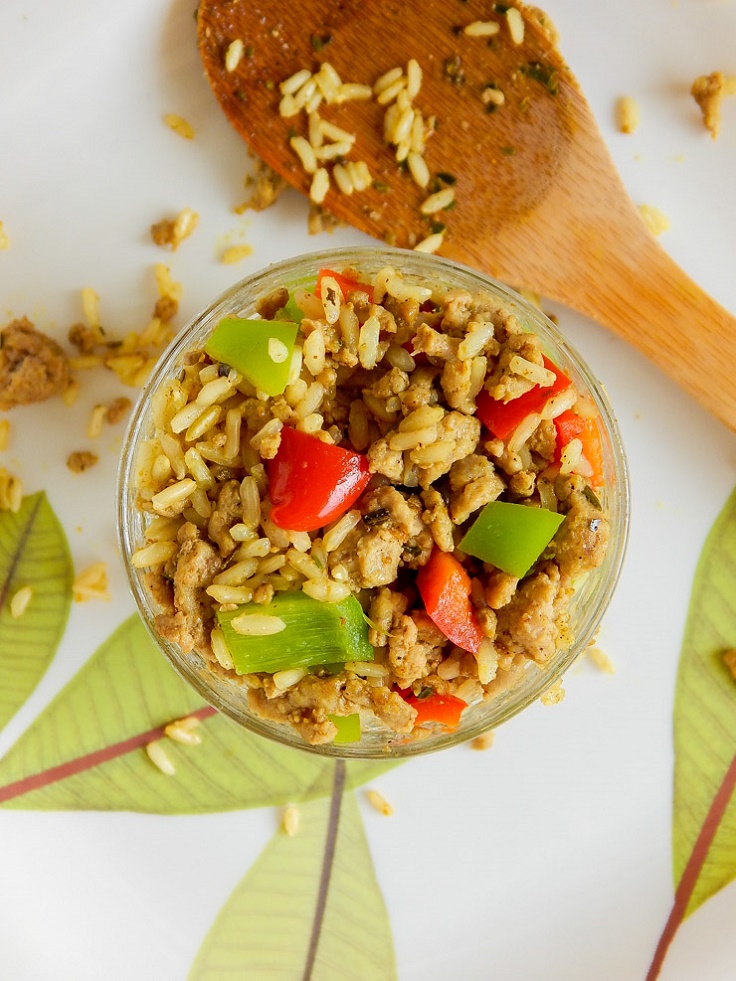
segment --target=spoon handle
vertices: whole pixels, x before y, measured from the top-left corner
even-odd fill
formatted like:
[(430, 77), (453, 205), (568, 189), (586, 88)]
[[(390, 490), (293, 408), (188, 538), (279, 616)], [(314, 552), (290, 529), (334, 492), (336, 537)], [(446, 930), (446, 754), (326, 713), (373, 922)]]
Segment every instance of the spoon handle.
[[(626, 340), (656, 364), (708, 410), (732, 429), (736, 431), (736, 385), (732, 384), (736, 361), (736, 319), (695, 284), (659, 246), (635, 214), (642, 228), (628, 227), (623, 249), (616, 229), (587, 252), (578, 270), (571, 269), (555, 291), (558, 299), (570, 303)], [(566, 281), (571, 280), (571, 288), (567, 296)]]

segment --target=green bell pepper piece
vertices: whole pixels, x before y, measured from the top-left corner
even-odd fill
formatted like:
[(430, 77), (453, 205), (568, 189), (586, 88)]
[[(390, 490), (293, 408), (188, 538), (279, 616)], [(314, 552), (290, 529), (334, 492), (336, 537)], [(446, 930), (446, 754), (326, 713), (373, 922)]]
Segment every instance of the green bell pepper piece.
[[(233, 317), (221, 320), (205, 344), (205, 350), (212, 358), (237, 370), (253, 385), (270, 396), (275, 396), (283, 393), (288, 381), (292, 356), (298, 330), (298, 324), (286, 321), (256, 319), (252, 320)], [(272, 340), (279, 343), (268, 344)]]
[(525, 575), (547, 546), (564, 520), (564, 515), (542, 508), (499, 501), (494, 501), (487, 504), (463, 538), (459, 545), (460, 550), (496, 567), (513, 576), (520, 578)]
[(338, 730), (332, 744), (343, 744), (359, 742), (361, 737), (361, 726), (359, 712), (345, 716), (338, 716), (329, 714), (328, 717), (335, 725)]
[[(252, 603), (241, 605), (235, 610), (217, 611), (216, 616), (227, 647), (233, 659), (236, 673), (268, 672), (273, 673), (285, 669), (357, 661), (373, 661), (374, 651), (368, 640), (368, 630), (359, 601), (352, 595), (337, 603), (327, 603), (316, 600), (301, 591), (277, 593), (271, 602), (265, 605)], [(258, 636), (240, 634), (232, 625), (233, 619), (244, 614), (257, 614), (278, 617), (286, 624), (278, 633)]]

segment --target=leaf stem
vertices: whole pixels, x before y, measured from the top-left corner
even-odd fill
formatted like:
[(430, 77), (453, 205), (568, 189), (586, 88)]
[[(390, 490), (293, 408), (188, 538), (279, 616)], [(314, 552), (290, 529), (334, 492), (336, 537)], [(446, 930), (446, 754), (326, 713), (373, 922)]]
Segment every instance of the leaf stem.
[(10, 587), (16, 567), (30, 535), (32, 528), (37, 516), (42, 501), (43, 495), (39, 493), (36, 497), (32, 510), (23, 528), (15, 550), (11, 556), (6, 576), (0, 585), (0, 609), (4, 606)]
[(345, 760), (338, 759), (336, 762), (327, 831), (322, 866), (314, 918), (302, 981), (311, 981), (325, 913), (338, 832), (340, 812), (346, 776)]
[(736, 786), (736, 753), (713, 799), (676, 890), (672, 909), (661, 935), (645, 981), (654, 981), (658, 978), (670, 945), (685, 917), (688, 905), (698, 880), (712, 843)]
[[(0, 804), (103, 764), (144, 746), (148, 743), (163, 737), (167, 722), (154, 728), (103, 748), (72, 759), (43, 771), (23, 778), (0, 788)], [(202, 720), (216, 714), (216, 710), (210, 706), (206, 706), (189, 714), (185, 717)]]

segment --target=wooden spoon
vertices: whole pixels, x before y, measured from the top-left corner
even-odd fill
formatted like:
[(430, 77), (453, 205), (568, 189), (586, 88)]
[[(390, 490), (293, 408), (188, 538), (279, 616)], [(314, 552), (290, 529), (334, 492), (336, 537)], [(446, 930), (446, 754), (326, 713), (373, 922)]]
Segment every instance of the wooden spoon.
[[(409, 248), (429, 234), (439, 218), (447, 227), (440, 252), (516, 286), (530, 288), (592, 317), (634, 345), (728, 426), (736, 430), (736, 386), (722, 382), (724, 366), (736, 364), (736, 320), (692, 282), (656, 243), (622, 185), (586, 101), (557, 48), (552, 24), (540, 11), (514, 3), (524, 17), (523, 41), (515, 44), (505, 7), (483, 1), (404, 3), (395, 0), (199, 0), (198, 33), (201, 56), (213, 91), (232, 124), (260, 158), (298, 189), (308, 194), (312, 179), (288, 143), (291, 135), (307, 135), (307, 113), (281, 118), (279, 84), (303, 67), (315, 72), (327, 60), (346, 82), (372, 83), (383, 73), (416, 58), (423, 72), (422, 87), (412, 102), (426, 117), (436, 116), (436, 130), (427, 141), (424, 157), (432, 174), (449, 174), (456, 178), (454, 208), (428, 218), (418, 208), (432, 188), (420, 189), (383, 139), (384, 108), (374, 99), (319, 106), (319, 116), (358, 136), (347, 159), (367, 161), (374, 183), (367, 189), (347, 196), (332, 185), (322, 205), (340, 219), (381, 240)], [(469, 36), (463, 29), (473, 21), (498, 21), (500, 31), (492, 37)], [(226, 54), (235, 40), (244, 42), (243, 57), (228, 71)], [(504, 94), (503, 104), (488, 112), (489, 84)]]

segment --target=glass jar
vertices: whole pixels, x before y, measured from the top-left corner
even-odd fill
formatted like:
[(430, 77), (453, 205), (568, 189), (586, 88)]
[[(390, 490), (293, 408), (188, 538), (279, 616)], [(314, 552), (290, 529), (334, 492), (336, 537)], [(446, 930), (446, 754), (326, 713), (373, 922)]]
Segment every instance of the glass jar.
[[(560, 331), (542, 312), (504, 285), (476, 271), (437, 256), (379, 246), (315, 252), (282, 261), (240, 281), (211, 303), (179, 334), (159, 360), (135, 408), (126, 433), (118, 479), (118, 522), (119, 542), (132, 593), (141, 616), (158, 648), (182, 677), (212, 706), (249, 730), (290, 746), (328, 756), (356, 759), (413, 756), (455, 745), (502, 724), (539, 698), (566, 671), (594, 637), (616, 587), (625, 553), (629, 523), (629, 485), (627, 465), (618, 426), (603, 388)], [(440, 726), (420, 732), (421, 739), (397, 735), (373, 717), (365, 720), (359, 743), (310, 745), (290, 726), (261, 718), (250, 710), (244, 686), (237, 677), (213, 672), (207, 658), (195, 651), (186, 653), (156, 632), (154, 619), (160, 610), (145, 583), (143, 571), (131, 565), (131, 555), (143, 544), (147, 515), (136, 506), (136, 470), (140, 447), (153, 433), (152, 400), (163, 384), (178, 374), (189, 351), (201, 348), (222, 317), (255, 317), (258, 300), (282, 285), (292, 289), (313, 284), (319, 268), (341, 269), (351, 267), (371, 275), (390, 265), (415, 284), (481, 291), (493, 296), (528, 329), (539, 336), (547, 355), (575, 384), (579, 392), (589, 396), (598, 412), (603, 448), (604, 485), (600, 496), (609, 516), (611, 532), (604, 562), (578, 584), (570, 604), (569, 639), (543, 667), (528, 661), (523, 668), (503, 673), (489, 686), (486, 698), (463, 711), (459, 727), (450, 731)]]

